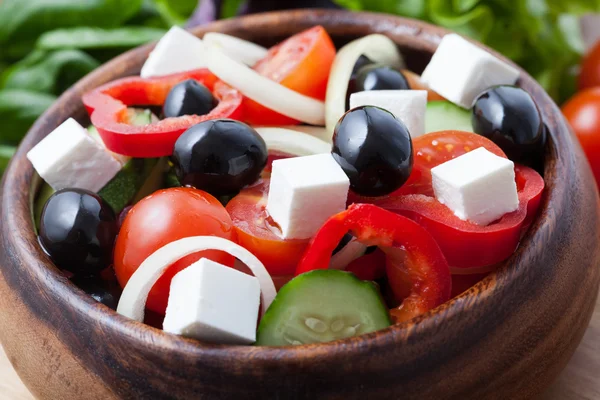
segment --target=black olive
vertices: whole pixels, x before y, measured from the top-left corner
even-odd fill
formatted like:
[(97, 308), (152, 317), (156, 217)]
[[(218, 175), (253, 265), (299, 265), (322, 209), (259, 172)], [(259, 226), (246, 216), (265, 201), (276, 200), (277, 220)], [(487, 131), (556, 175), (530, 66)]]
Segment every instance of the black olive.
[(355, 63), (355, 64), (352, 71), (351, 78), (352, 79), (354, 79), (359, 71), (365, 66), (373, 64), (373, 61), (366, 56), (364, 55), (360, 55), (360, 56)]
[(332, 153), (334, 158), (346, 173), (350, 180), (352, 190), (360, 195), (369, 196), (380, 196), (388, 194), (396, 190), (404, 184), (410, 175), (413, 164), (413, 156), (412, 143), (408, 130), (404, 124), (388, 111), (374, 106), (364, 106), (355, 108), (347, 112), (339, 121), (334, 131)]
[(96, 300), (114, 310), (116, 310), (121, 294), (121, 289), (117, 283), (106, 281), (96, 277), (77, 276), (71, 279), (71, 281), (82, 290)]
[(181, 135), (174, 146), (173, 161), (178, 180), (182, 185), (191, 186), (204, 190), (216, 196), (228, 195), (236, 192), (257, 180), (266, 164), (268, 155), (266, 144), (260, 135), (251, 127), (238, 121), (227, 119), (205, 121), (193, 126)]
[(43, 208), (40, 224), (40, 242), (46, 251), (58, 267), (71, 272), (76, 275), (92, 275), (98, 273), (111, 264), (113, 247), (118, 230), (116, 217), (111, 207), (95, 193), (81, 189), (64, 189), (57, 192), (50, 197)]
[(196, 81), (191, 79), (182, 82), (174, 86), (170, 91), (163, 107), (163, 115), (166, 117), (177, 117), (185, 115), (203, 115), (208, 114), (211, 110), (215, 108), (218, 103), (208, 88)]
[(410, 88), (407, 78), (399, 71), (393, 68), (379, 64), (370, 64), (359, 69), (356, 75), (354, 92), (364, 91), (381, 90), (409, 90)]
[(351, 94), (363, 91), (382, 90), (411, 90), (407, 79), (401, 72), (388, 66), (372, 63), (371, 60), (362, 55), (357, 61), (353, 70), (348, 86), (346, 97), (346, 109), (349, 109), (349, 101)]
[(538, 108), (531, 96), (523, 89), (513, 86), (497, 86), (489, 89), (478, 96), (474, 103), (472, 111), (472, 125), (475, 132), (492, 140), (505, 152), (510, 160), (527, 163), (539, 157), (542, 152), (544, 144), (544, 125)]

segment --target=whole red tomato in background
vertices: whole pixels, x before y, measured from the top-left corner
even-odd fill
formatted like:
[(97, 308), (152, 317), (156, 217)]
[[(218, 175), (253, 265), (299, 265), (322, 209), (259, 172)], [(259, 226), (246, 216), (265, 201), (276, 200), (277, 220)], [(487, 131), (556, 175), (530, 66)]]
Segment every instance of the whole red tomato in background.
[(581, 67), (581, 72), (579, 78), (579, 89), (582, 90), (588, 88), (600, 86), (600, 40), (584, 58)]
[(562, 109), (564, 115), (571, 125), (582, 146), (592, 168), (597, 183), (600, 182), (600, 86), (598, 87), (586, 89), (578, 93), (565, 104)]

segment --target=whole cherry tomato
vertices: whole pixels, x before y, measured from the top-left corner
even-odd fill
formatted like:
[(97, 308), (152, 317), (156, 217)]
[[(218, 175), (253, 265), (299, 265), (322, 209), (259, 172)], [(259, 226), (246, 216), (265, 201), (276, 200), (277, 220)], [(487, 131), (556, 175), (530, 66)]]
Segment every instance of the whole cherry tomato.
[[(235, 234), (230, 216), (218, 200), (206, 192), (190, 188), (173, 188), (158, 191), (137, 203), (128, 213), (121, 228), (116, 242), (114, 258), (114, 267), (120, 285), (124, 287), (132, 275), (146, 258), (167, 244), (186, 237), (197, 236), (216, 236), (235, 241)], [(174, 275), (201, 258), (206, 258), (233, 267), (234, 258), (220, 251), (204, 251), (187, 256), (172, 265), (158, 281), (150, 292), (146, 306), (149, 310), (164, 314), (167, 305), (171, 281)]]
[(579, 86), (580, 90), (593, 87), (600, 86), (600, 40), (585, 57), (582, 63), (582, 67), (581, 72), (579, 78)]
[(582, 146), (591, 166), (597, 183), (600, 182), (600, 87), (597, 87), (584, 90), (578, 93), (565, 104), (562, 109), (564, 115), (571, 125)]

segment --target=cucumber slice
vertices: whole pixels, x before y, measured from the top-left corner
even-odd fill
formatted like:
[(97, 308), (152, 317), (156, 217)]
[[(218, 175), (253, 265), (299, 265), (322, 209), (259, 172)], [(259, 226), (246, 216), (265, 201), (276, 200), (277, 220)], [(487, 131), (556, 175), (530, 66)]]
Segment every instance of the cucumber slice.
[(165, 175), (168, 168), (168, 163), (167, 158), (163, 157), (158, 160), (147, 177), (145, 181), (138, 191), (133, 199), (132, 204), (134, 204), (138, 202), (144, 198), (160, 189), (167, 187), (165, 181)]
[(257, 332), (257, 345), (274, 346), (281, 346), (325, 342), (359, 335), (385, 328), (391, 325), (388, 309), (374, 284), (370, 282), (362, 281), (350, 273), (331, 269), (329, 270), (316, 270), (298, 276), (285, 285), (280, 291), (262, 319)]
[(158, 117), (152, 113), (151, 109), (132, 108), (128, 108), (127, 112), (127, 116), (131, 125), (138, 126), (154, 123), (159, 121)]
[(455, 105), (447, 101), (432, 101), (427, 103), (425, 122), (425, 129), (426, 133), (436, 132), (446, 130), (458, 130), (462, 131), (473, 132), (471, 120), (471, 112)]
[[(115, 177), (98, 193), (113, 209), (116, 214), (120, 213), (127, 205), (136, 203), (143, 198), (166, 186), (163, 178), (167, 168), (167, 162), (166, 158), (152, 159), (131, 159)], [(41, 187), (37, 195), (34, 205), (34, 221), (38, 230), (43, 209), (45, 204), (51, 195), (55, 193), (54, 189), (44, 182)]]
[[(159, 160), (156, 158), (150, 158), (148, 159), (131, 159), (117, 174), (113, 179), (100, 190), (98, 194), (112, 207), (115, 213), (119, 213), (129, 204), (133, 202), (139, 192), (151, 175)], [(151, 185), (154, 187), (160, 187), (160, 185)]]

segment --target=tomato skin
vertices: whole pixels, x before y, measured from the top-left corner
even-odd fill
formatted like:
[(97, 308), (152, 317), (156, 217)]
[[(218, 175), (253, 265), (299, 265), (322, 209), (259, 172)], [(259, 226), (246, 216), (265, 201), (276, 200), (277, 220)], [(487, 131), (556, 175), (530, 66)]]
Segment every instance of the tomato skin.
[(578, 93), (565, 104), (562, 108), (562, 112), (570, 124), (581, 144), (593, 171), (597, 183), (600, 184), (600, 87), (586, 89)]
[(600, 42), (599, 40), (589, 53), (585, 56), (581, 66), (581, 71), (579, 77), (578, 85), (580, 90), (600, 86)]
[[(205, 192), (190, 188), (172, 188), (158, 191), (137, 203), (128, 213), (117, 238), (114, 256), (115, 273), (120, 284), (123, 288), (131, 276), (145, 259), (157, 250), (169, 243), (186, 237), (197, 236), (216, 236), (235, 241), (235, 234), (231, 220), (227, 212), (217, 199)], [(219, 251), (206, 251), (187, 256), (171, 266), (155, 285), (151, 291), (146, 305), (148, 309), (161, 314), (165, 312), (172, 278), (175, 274), (203, 257), (229, 266), (233, 266), (234, 258)]]
[(309, 243), (309, 239), (301, 240), (283, 239), (274, 233), (268, 226), (266, 221), (268, 217), (266, 210), (267, 199), (270, 180), (266, 178), (261, 180), (256, 184), (242, 191), (228, 203), (226, 209), (230, 213), (238, 239), (238, 244), (252, 252), (265, 266), (271, 275), (278, 276), (294, 274), (297, 265)]
[[(330, 70), (336, 54), (336, 49), (330, 37), (322, 26), (315, 26), (291, 37), (270, 49), (266, 57), (258, 62), (253, 68), (262, 75), (298, 93), (320, 100), (324, 100)], [(248, 98), (244, 98), (245, 121), (251, 125), (285, 125), (298, 124), (296, 120), (280, 114), (261, 105)]]

